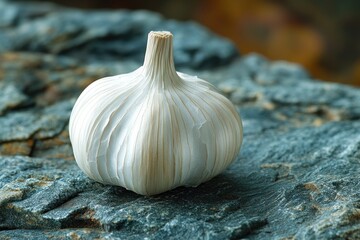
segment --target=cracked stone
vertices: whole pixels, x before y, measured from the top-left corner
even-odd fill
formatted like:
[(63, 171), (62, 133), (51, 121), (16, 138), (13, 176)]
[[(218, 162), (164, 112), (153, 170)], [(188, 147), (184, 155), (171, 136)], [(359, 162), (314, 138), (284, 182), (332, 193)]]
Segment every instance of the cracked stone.
[(2, 93), (0, 96), (0, 115), (2, 115), (6, 110), (10, 110), (12, 109), (20, 106), (28, 100), (26, 96), (21, 92), (13, 85), (8, 84), (0, 83), (0, 92)]

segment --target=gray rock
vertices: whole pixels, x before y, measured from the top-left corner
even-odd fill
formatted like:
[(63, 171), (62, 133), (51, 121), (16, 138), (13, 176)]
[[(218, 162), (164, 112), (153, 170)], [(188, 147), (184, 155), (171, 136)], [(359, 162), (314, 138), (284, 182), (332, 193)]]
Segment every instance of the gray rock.
[[(315, 80), (300, 66), (285, 62), (271, 62), (256, 54), (239, 57), (231, 43), (211, 33), (196, 23), (179, 23), (149, 12), (113, 11), (84, 11), (62, 8), (52, 5), (16, 3), (0, 0), (0, 163), (0, 239), (217, 239), (359, 239), (360, 161), (360, 89)], [(175, 37), (174, 47), (178, 70), (196, 75), (211, 82), (236, 105), (243, 119), (244, 131), (244, 142), (237, 160), (222, 174), (196, 188), (180, 188), (152, 197), (139, 196), (120, 187), (102, 185), (91, 180), (82, 173), (74, 161), (68, 134), (68, 121), (75, 99), (88, 84), (102, 77), (132, 71), (141, 64), (148, 30), (171, 30)]]
[[(21, 24), (14, 26), (9, 30), (5, 28), (0, 36), (0, 42), (4, 43), (0, 51), (28, 51), (58, 54), (70, 56), (90, 62), (99, 61), (112, 61), (124, 59), (132, 59), (141, 63), (143, 59), (148, 32), (152, 30), (161, 30), (166, 29), (172, 31), (177, 37), (174, 42), (174, 49), (175, 63), (179, 66), (189, 65), (195, 68), (203, 68), (223, 65), (235, 58), (238, 54), (233, 44), (212, 34), (203, 27), (195, 23), (183, 23), (171, 20), (166, 20), (156, 14), (144, 11), (130, 12), (125, 10), (119, 11), (93, 11), (67, 10), (59, 9), (59, 11), (49, 11), (49, 14), (33, 19), (29, 16), (28, 21), (20, 21)], [(12, 14), (5, 19), (19, 19), (23, 11), (32, 11), (3, 2), (3, 9), (12, 9)], [(197, 36), (192, 38), (187, 37), (190, 35)], [(222, 49), (218, 48), (221, 43)]]
[(35, 5), (31, 3), (22, 2), (24, 3), (19, 3), (1, 0), (0, 3), (0, 28), (5, 28), (14, 26), (20, 23), (38, 18), (43, 16), (55, 10), (59, 11), (61, 7), (46, 3), (44, 3)]
[(29, 139), (29, 138), (40, 139), (53, 137), (59, 134), (64, 128), (67, 125), (71, 110), (74, 103), (74, 99), (69, 101), (65, 101), (49, 107), (45, 108), (40, 111), (32, 110), (20, 111), (7, 114), (0, 118), (0, 126), (3, 126), (0, 130), (0, 142)]
[(0, 115), (2, 115), (6, 110), (10, 110), (17, 107), (21, 106), (21, 104), (23, 104), (27, 101), (28, 101), (27, 97), (21, 92), (13, 85), (9, 84), (5, 84), (0, 82), (0, 94), (1, 92), (0, 99)]

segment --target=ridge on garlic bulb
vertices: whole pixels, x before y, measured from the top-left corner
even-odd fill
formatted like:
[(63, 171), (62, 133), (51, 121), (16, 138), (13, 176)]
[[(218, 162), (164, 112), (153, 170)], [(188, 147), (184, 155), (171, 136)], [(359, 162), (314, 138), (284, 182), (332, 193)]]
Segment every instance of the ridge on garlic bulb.
[(75, 158), (78, 165), (87, 176), (101, 183), (121, 186), (142, 195), (152, 195), (164, 192), (180, 186), (196, 186), (212, 178), (220, 173), (235, 160), (242, 142), (242, 125), (240, 117), (232, 103), (216, 91), (211, 84), (194, 76), (176, 72), (173, 60), (172, 33), (164, 32), (149, 32), (144, 65), (131, 73), (103, 78), (92, 83), (85, 89), (77, 100), (71, 114), (69, 126), (69, 132)]

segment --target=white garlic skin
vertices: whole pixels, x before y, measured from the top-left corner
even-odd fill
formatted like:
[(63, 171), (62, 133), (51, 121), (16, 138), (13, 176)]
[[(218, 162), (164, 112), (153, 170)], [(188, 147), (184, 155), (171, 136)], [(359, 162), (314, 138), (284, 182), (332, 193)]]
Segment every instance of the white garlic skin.
[(90, 178), (102, 183), (121, 186), (143, 195), (152, 195), (161, 193), (180, 186), (196, 186), (212, 178), (220, 173), (235, 160), (242, 142), (242, 125), (240, 117), (232, 103), (226, 98), (217, 92), (211, 84), (196, 77), (175, 71), (172, 53), (172, 34), (168, 32), (149, 32), (148, 43), (145, 58), (144, 65), (131, 73), (108, 77), (95, 81), (86, 88), (77, 100), (71, 114), (69, 126), (69, 132), (75, 158), (78, 165)]

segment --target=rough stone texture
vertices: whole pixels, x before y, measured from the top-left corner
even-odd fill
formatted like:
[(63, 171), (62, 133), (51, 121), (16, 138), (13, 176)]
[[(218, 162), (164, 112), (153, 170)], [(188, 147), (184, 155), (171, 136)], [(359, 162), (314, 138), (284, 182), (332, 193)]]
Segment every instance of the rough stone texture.
[[(109, 11), (86, 12), (47, 4), (20, 4), (0, 1), (0, 155), (0, 239), (144, 239), (304, 239), (360, 239), (360, 90), (343, 85), (326, 83), (312, 79), (300, 66), (284, 62), (270, 62), (256, 54), (239, 57), (232, 44), (214, 35), (197, 24), (171, 21), (149, 12)], [(230, 168), (219, 176), (195, 188), (181, 188), (153, 197), (139, 196), (122, 188), (102, 185), (87, 178), (74, 162), (68, 135), (68, 118), (76, 98), (87, 85), (98, 78), (131, 71), (142, 63), (147, 31), (165, 28), (174, 32), (176, 62), (179, 70), (194, 74), (213, 83), (239, 107), (244, 126), (244, 143), (238, 158)]]

